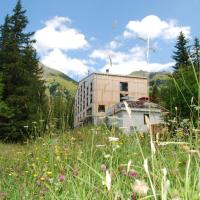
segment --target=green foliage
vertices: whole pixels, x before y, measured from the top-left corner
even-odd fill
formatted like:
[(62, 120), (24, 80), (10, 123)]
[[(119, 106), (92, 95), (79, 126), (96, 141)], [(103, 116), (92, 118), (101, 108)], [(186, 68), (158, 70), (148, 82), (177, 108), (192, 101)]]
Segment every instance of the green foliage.
[(180, 34), (177, 39), (177, 42), (175, 46), (175, 51), (173, 52), (174, 56), (173, 54), (173, 59), (174, 59), (176, 63), (174, 67), (175, 71), (183, 67), (188, 67), (190, 65), (189, 58), (189, 53), (188, 40), (186, 39), (184, 34), (182, 33), (184, 32), (180, 32)]
[(39, 120), (39, 116), (42, 114), (41, 109), (44, 104), (45, 95), (44, 92), (45, 91), (44, 82), (42, 79), (42, 69), (38, 65), (38, 60), (37, 55), (35, 50), (32, 46), (35, 41), (31, 39), (32, 33), (25, 33), (24, 31), (28, 23), (28, 20), (25, 14), (26, 11), (22, 8), (20, 0), (18, 1), (15, 7), (11, 16), (6, 16), (4, 24), (1, 28), (0, 36), (0, 68), (2, 72), (2, 84), (4, 85), (2, 95), (2, 99), (8, 107), (12, 112), (12, 117), (6, 120), (2, 121), (3, 125), (0, 130), (1, 134), (0, 138), (15, 140), (21, 140), (29, 137), (24, 127), (27, 126), (31, 126), (31, 122)]
[(190, 51), (188, 43), (189, 41), (185, 39), (185, 37), (182, 32), (178, 37), (177, 42), (175, 46), (176, 50), (174, 53), (173, 57), (176, 62), (174, 68), (175, 70), (169, 78), (165, 85), (162, 86), (160, 94), (161, 104), (171, 112), (175, 116), (180, 120), (185, 119), (190, 119), (194, 125), (198, 125), (199, 117), (199, 107), (198, 109), (199, 103), (199, 82), (197, 77), (199, 70), (199, 42), (196, 37), (191, 53), (189, 53)]
[(74, 108), (74, 97), (73, 93), (58, 83), (54, 81), (55, 82), (50, 83), (48, 87), (49, 91), (49, 107), (48, 124), (50, 128), (51, 126), (51, 132), (53, 127), (54, 129), (55, 130), (62, 130), (62, 132), (69, 128), (73, 128)]
[(67, 88), (67, 89), (70, 93), (71, 94), (75, 94), (75, 92), (77, 88), (77, 82), (72, 79), (68, 76), (54, 69), (52, 69), (40, 63), (39, 62), (39, 66), (42, 67), (43, 71), (44, 78), (48, 84), (52, 84), (50, 83), (55, 82), (61, 85), (62, 87)]

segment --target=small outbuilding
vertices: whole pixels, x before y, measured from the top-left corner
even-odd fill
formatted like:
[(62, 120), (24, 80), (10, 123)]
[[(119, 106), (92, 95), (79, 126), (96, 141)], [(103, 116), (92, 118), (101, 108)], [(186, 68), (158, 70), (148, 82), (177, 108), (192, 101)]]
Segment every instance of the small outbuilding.
[(107, 110), (106, 115), (106, 123), (110, 126), (114, 126), (122, 130), (122, 132), (127, 133), (132, 132), (130, 131), (148, 132), (147, 119), (148, 119), (150, 124), (153, 125), (159, 124), (163, 122), (162, 115), (162, 109), (159, 105), (152, 102), (147, 101), (143, 100), (132, 101), (128, 100), (127, 102), (126, 100), (130, 112), (128, 113), (124, 102), (120, 102)]

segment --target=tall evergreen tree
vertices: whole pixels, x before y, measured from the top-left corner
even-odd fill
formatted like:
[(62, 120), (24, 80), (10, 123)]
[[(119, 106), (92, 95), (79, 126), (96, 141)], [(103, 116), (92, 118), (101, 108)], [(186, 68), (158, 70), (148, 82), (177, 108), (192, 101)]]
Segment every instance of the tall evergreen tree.
[(189, 52), (188, 41), (183, 33), (184, 32), (180, 32), (179, 36), (178, 36), (176, 45), (175, 46), (175, 51), (172, 53), (174, 53), (173, 58), (175, 61), (176, 62), (174, 67), (175, 71), (181, 68), (184, 68), (189, 66), (190, 65), (189, 58)]
[(194, 64), (195, 68), (197, 72), (200, 72), (200, 43), (198, 38), (196, 38), (195, 37), (194, 42), (191, 54), (192, 60)]
[(26, 11), (22, 8), (21, 1), (19, 0), (16, 5), (13, 11), (13, 15), (5, 17), (5, 22), (1, 29), (0, 48), (0, 57), (2, 62), (0, 64), (0, 69), (2, 69), (3, 75), (3, 81), (4, 87), (2, 96), (2, 100), (5, 101), (6, 105), (12, 110), (13, 114), (12, 118), (8, 120), (4, 127), (7, 125), (6, 133), (8, 138), (13, 139), (23, 139), (28, 137), (27, 132), (24, 128), (24, 126), (30, 125), (32, 121), (37, 121), (38, 117), (38, 113), (40, 110), (41, 106), (44, 102), (45, 91), (44, 82), (42, 79), (42, 70), (43, 69), (39, 68), (37, 55), (35, 50), (32, 46), (35, 41), (30, 37), (35, 33), (25, 33), (24, 30), (28, 24), (28, 20), (25, 15)]

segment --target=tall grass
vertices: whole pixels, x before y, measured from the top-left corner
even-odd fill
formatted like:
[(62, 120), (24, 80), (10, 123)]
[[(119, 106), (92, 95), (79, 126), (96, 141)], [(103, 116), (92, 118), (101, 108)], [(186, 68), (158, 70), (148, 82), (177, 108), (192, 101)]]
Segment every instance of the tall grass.
[[(169, 199), (199, 199), (199, 164), (200, 160), (198, 147), (200, 142), (198, 139), (195, 143), (178, 143), (170, 139), (162, 145), (162, 140), (158, 143), (154, 143), (155, 147), (154, 155), (152, 158), (152, 148), (150, 142), (150, 136), (147, 134), (134, 134), (126, 135), (111, 131), (102, 127), (86, 127), (64, 134), (54, 135), (50, 137), (40, 138), (27, 144), (21, 145), (17, 145), (0, 144), (0, 164), (1, 168), (0, 179), (0, 194), (6, 199), (106, 199)], [(111, 184), (108, 191), (107, 183), (109, 175)], [(119, 137), (118, 141), (111, 140)]]

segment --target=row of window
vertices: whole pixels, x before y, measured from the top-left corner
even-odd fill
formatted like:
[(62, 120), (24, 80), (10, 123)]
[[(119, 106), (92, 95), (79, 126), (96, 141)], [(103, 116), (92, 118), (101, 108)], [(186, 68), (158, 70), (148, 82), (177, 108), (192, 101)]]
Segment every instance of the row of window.
[[(84, 83), (79, 87), (78, 91), (76, 104), (77, 110), (77, 112), (81, 112), (83, 110), (91, 104), (93, 99), (92, 93), (93, 89), (93, 85), (92, 81), (86, 88), (86, 82), (82, 82)], [(89, 94), (89, 89), (90, 91), (90, 97)]]

